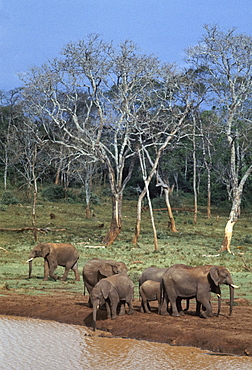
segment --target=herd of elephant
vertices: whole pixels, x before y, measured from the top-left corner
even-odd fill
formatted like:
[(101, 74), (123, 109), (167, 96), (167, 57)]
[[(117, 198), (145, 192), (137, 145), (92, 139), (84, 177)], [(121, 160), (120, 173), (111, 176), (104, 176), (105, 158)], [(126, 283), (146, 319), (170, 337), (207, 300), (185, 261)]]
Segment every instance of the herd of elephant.
[[(171, 313), (172, 316), (179, 316), (184, 315), (184, 311), (189, 308), (189, 299), (196, 298), (196, 314), (205, 318), (212, 315), (211, 298), (211, 292), (217, 294), (218, 298), (218, 308), (217, 315), (219, 315), (221, 307), (221, 297), (220, 284), (225, 284), (230, 286), (230, 313), (231, 316), (234, 297), (234, 290), (237, 286), (233, 284), (232, 278), (229, 272), (225, 267), (213, 265), (207, 265), (192, 267), (181, 264), (176, 264), (167, 268), (149, 267), (144, 270), (139, 278), (139, 291), (141, 298), (141, 312), (146, 313), (150, 313), (149, 301), (158, 301), (158, 313), (162, 315), (166, 315)], [(128, 275), (128, 268), (124, 262), (94, 258), (87, 262), (84, 266), (82, 271), (84, 286), (84, 295), (87, 288), (89, 296), (88, 306), (93, 308), (93, 313), (94, 331), (96, 327), (97, 310), (102, 307), (106, 306), (107, 318), (115, 319), (119, 315), (125, 314), (125, 304), (128, 305), (128, 314), (133, 314), (134, 311), (132, 302), (134, 297), (134, 284)], [(29, 264), (29, 278), (31, 278), (32, 268), (32, 260), (37, 257), (44, 257), (44, 280), (48, 280), (49, 276), (55, 280), (59, 277), (53, 273), (58, 265), (65, 267), (65, 271), (61, 280), (66, 280), (69, 270), (72, 269), (75, 275), (75, 280), (80, 281), (80, 276), (78, 270), (78, 264), (79, 254), (75, 247), (68, 243), (40, 243), (33, 248), (27, 261)], [(185, 310), (182, 309), (182, 300), (187, 299), (187, 306)], [(170, 303), (170, 309), (167, 308)]]

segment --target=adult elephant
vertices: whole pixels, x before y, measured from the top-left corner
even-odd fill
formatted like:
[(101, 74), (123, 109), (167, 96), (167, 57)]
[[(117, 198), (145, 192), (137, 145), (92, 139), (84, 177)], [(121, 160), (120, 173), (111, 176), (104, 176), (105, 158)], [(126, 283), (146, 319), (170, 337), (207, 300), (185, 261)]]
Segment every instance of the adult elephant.
[(98, 281), (104, 278), (120, 273), (127, 273), (128, 269), (124, 262), (112, 260), (106, 260), (95, 258), (89, 261), (84, 265), (82, 273), (83, 277), (84, 287), (84, 296), (85, 294), (85, 287), (87, 288), (89, 295), (89, 299), (88, 303), (89, 307), (92, 307), (91, 298), (90, 300), (90, 295), (94, 286), (98, 283)]
[(54, 274), (54, 272), (58, 265), (65, 267), (65, 271), (61, 280), (65, 281), (68, 275), (69, 270), (72, 269), (75, 275), (75, 280), (78, 281), (80, 280), (78, 269), (78, 264), (79, 254), (75, 247), (69, 243), (41, 243), (36, 245), (30, 253), (29, 258), (26, 262), (29, 262), (29, 278), (31, 278), (32, 268), (32, 260), (35, 258), (40, 257), (44, 258), (44, 280), (48, 280), (49, 276), (55, 280), (57, 280), (58, 276)]
[[(150, 280), (161, 283), (163, 275), (168, 269), (169, 268), (151, 267), (147, 267), (142, 273), (139, 278), (139, 291), (140, 291), (142, 284), (148, 280)], [(161, 308), (159, 305), (159, 313), (163, 315), (168, 314), (167, 307), (167, 305), (163, 304)], [(141, 305), (141, 312), (149, 312), (150, 308), (148, 300), (147, 301), (146, 305), (147, 307), (147, 311), (145, 307), (142, 307), (142, 302)], [(185, 310), (189, 310), (189, 299), (187, 299), (187, 304)], [(181, 300), (179, 299), (177, 303), (178, 303), (178, 307), (181, 308)]]
[(177, 300), (183, 298), (196, 298), (197, 304), (203, 306), (204, 310), (201, 312), (202, 316), (206, 318), (212, 314), (211, 302), (210, 301), (211, 291), (220, 295), (220, 291), (219, 284), (225, 284), (230, 286), (230, 311), (229, 313), (231, 316), (234, 297), (234, 288), (236, 287), (233, 283), (232, 278), (229, 272), (225, 267), (212, 265), (207, 265), (192, 267), (185, 265), (178, 264), (170, 267), (163, 275), (161, 284), (163, 292), (163, 296), (165, 295), (168, 301), (170, 302), (173, 316), (180, 316), (180, 314), (177, 305)]
[(107, 313), (107, 318), (115, 319), (117, 316), (117, 311), (119, 303), (121, 303), (121, 308), (119, 315), (125, 314), (125, 301), (128, 305), (129, 309), (127, 314), (133, 314), (133, 307), (132, 302), (134, 294), (134, 284), (127, 274), (120, 273), (106, 278), (101, 279), (93, 288), (90, 296), (93, 308), (93, 313), (94, 331), (96, 328), (96, 324), (97, 310), (105, 301)]

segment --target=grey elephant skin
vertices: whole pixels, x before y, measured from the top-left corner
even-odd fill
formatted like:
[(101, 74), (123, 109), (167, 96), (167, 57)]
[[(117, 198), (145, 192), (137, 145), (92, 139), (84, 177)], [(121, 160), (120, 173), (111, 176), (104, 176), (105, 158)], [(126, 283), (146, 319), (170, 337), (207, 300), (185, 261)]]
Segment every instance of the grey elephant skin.
[(178, 298), (196, 298), (198, 308), (200, 304), (205, 308), (201, 313), (201, 315), (206, 318), (212, 314), (211, 300), (211, 291), (220, 295), (220, 291), (219, 284), (225, 284), (230, 286), (230, 311), (229, 313), (231, 316), (234, 297), (234, 286), (231, 275), (225, 267), (212, 265), (206, 265), (194, 267), (178, 264), (170, 267), (163, 275), (161, 284), (162, 290), (162, 297), (164, 297), (170, 302), (173, 316), (179, 316), (182, 314), (178, 312), (177, 302)]
[(101, 279), (93, 288), (90, 296), (93, 308), (93, 320), (94, 324), (93, 329), (96, 330), (96, 324), (97, 310), (105, 301), (107, 313), (107, 318), (115, 319), (117, 316), (117, 311), (120, 303), (120, 311), (119, 315), (125, 314), (125, 302), (129, 306), (128, 314), (133, 314), (133, 307), (132, 302), (134, 294), (134, 284), (127, 274), (121, 273), (106, 278)]
[(147, 280), (153, 280), (151, 281), (161, 282), (163, 274), (166, 272), (167, 268), (151, 267), (147, 267), (142, 273), (139, 278), (139, 287)]
[(160, 282), (151, 280), (145, 280), (141, 285), (139, 289), (140, 294), (141, 298), (141, 307), (140, 311), (143, 313), (151, 313), (150, 308), (148, 304), (149, 301), (158, 301), (158, 313), (160, 313), (161, 309), (161, 291)]
[(92, 303), (90, 297), (93, 288), (101, 279), (120, 273), (127, 273), (128, 269), (124, 262), (112, 260), (106, 260), (95, 258), (90, 260), (84, 265), (82, 273), (84, 286), (84, 296), (85, 294), (85, 287), (87, 288), (89, 295), (89, 299), (88, 303), (89, 307), (92, 307)]
[[(139, 291), (140, 293), (141, 286), (145, 281), (150, 280), (161, 283), (163, 275), (168, 269), (169, 268), (151, 267), (147, 267), (142, 273), (139, 278)], [(164, 315), (168, 314), (167, 305), (163, 304), (162, 303), (161, 307), (159, 306), (158, 312), (163, 315)], [(182, 299), (178, 299), (179, 311), (183, 310), (182, 309), (181, 302)], [(185, 311), (189, 309), (189, 299), (187, 299), (187, 303)], [(147, 304), (146, 304), (149, 311), (150, 311), (149, 301), (147, 298)], [(143, 312), (142, 309), (142, 304), (141, 307), (141, 312)], [(143, 310), (147, 312), (145, 309)]]
[(29, 258), (27, 262), (29, 262), (29, 278), (31, 278), (32, 268), (32, 260), (35, 258), (40, 257), (44, 258), (44, 280), (48, 280), (49, 275), (52, 279), (57, 280), (58, 276), (54, 274), (55, 269), (59, 266), (65, 267), (65, 271), (61, 280), (66, 281), (70, 269), (74, 271), (76, 281), (80, 281), (80, 276), (78, 270), (78, 264), (79, 254), (77, 250), (74, 246), (69, 243), (41, 243), (36, 245), (30, 253)]

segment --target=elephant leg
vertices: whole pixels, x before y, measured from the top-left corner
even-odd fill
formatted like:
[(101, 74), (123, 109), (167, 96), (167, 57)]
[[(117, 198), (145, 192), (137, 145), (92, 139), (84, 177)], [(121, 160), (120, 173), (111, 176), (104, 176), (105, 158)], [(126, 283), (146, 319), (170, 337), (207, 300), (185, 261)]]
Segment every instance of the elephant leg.
[(203, 309), (201, 313), (202, 317), (206, 318), (212, 315), (212, 309), (210, 299), (210, 293), (203, 296), (203, 295), (197, 297), (197, 301), (199, 301), (205, 309), (204, 311)]
[(66, 265), (65, 270), (65, 271), (61, 279), (62, 281), (66, 281), (69, 271), (69, 269)]
[(132, 315), (134, 311), (132, 303), (132, 299), (128, 300), (127, 299), (127, 304), (129, 309), (127, 313), (129, 314), (127, 315)]
[(141, 300), (140, 312), (142, 313), (146, 312), (144, 310), (143, 300)]
[(177, 297), (170, 297), (169, 295), (171, 306), (172, 312), (172, 316), (177, 317), (181, 316), (180, 315), (177, 308)]
[(110, 319), (111, 317), (111, 310), (110, 303), (107, 299), (105, 302), (107, 314), (107, 318)]
[(119, 303), (120, 307), (119, 314), (118, 315), (120, 316), (125, 315), (125, 302), (120, 301), (122, 302)]
[(196, 301), (196, 315), (199, 316), (200, 316), (201, 303), (197, 300)]
[(45, 258), (44, 261), (44, 279), (42, 280), (46, 281), (48, 280), (49, 274), (49, 265), (47, 260)]
[(143, 312), (150, 314), (151, 313), (149, 303), (146, 297), (144, 297), (142, 298)]
[(90, 296), (92, 291), (93, 287), (90, 285), (85, 281), (84, 282), (84, 290), (83, 294), (85, 295), (85, 288), (86, 286), (89, 296), (88, 303), (88, 307), (92, 308), (93, 307)]
[(168, 305), (169, 301), (168, 301), (167, 297), (168, 296), (164, 297), (163, 302), (160, 302), (160, 314), (165, 316), (166, 315), (170, 314), (168, 312)]
[(54, 271), (57, 266), (50, 266), (49, 271), (49, 276), (56, 281), (58, 278), (58, 276), (54, 274)]
[(182, 308), (182, 299), (181, 297), (177, 297), (177, 309), (179, 313), (181, 316), (185, 315), (185, 314)]
[(77, 261), (71, 269), (73, 270), (75, 277), (75, 281), (80, 281), (80, 277), (78, 269), (78, 264)]
[(189, 309), (190, 300), (188, 297), (186, 300), (186, 309), (185, 307), (184, 311), (188, 311)]
[(117, 317), (117, 309), (119, 301), (119, 297), (118, 299), (113, 298), (115, 299), (111, 300), (111, 317), (112, 319), (116, 319)]

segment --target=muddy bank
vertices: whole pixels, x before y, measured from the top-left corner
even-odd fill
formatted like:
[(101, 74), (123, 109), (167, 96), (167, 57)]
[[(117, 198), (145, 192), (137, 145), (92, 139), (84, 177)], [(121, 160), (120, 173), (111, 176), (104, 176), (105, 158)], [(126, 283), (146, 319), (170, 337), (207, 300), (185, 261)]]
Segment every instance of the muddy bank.
[[(195, 306), (192, 302), (190, 310), (185, 316), (177, 318), (169, 316), (161, 316), (157, 314), (155, 304), (151, 314), (143, 314), (139, 312), (140, 306), (140, 302), (135, 299), (134, 304), (135, 313), (131, 316), (126, 315), (119, 317), (115, 320), (107, 320), (105, 311), (98, 311), (97, 329), (103, 330), (104, 335), (110, 335), (114, 337), (121, 337), (167, 343), (171, 345), (186, 346), (192, 346), (222, 354), (247, 355), (252, 356), (252, 305), (246, 300), (237, 301), (238, 305), (234, 306), (232, 317), (228, 316), (229, 308), (225, 301), (223, 303), (220, 317), (213, 317), (206, 319), (196, 317), (194, 310)], [(45, 292), (40, 295), (33, 296), (12, 291), (2, 290), (0, 297), (0, 314), (5, 315), (19, 316), (52, 320), (63, 323), (92, 327), (92, 310), (87, 305), (87, 296), (77, 293), (57, 293), (50, 295)], [(213, 305), (213, 311), (216, 312), (215, 302)]]

